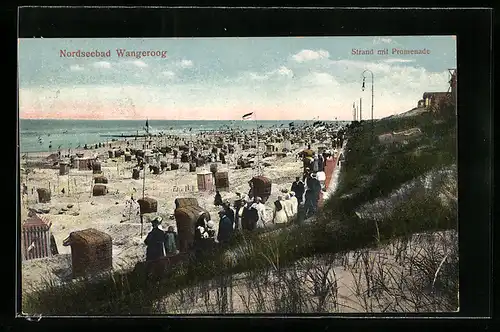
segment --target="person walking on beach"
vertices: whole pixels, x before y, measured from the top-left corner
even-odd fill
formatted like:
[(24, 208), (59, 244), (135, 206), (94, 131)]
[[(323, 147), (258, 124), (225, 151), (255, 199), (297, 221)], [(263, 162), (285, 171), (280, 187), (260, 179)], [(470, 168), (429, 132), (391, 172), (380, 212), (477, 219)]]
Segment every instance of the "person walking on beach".
[(266, 213), (265, 206), (262, 202), (262, 198), (260, 197), (255, 197), (254, 203), (255, 207), (255, 208), (258, 212), (258, 216), (257, 225), (255, 225), (259, 228), (263, 228), (266, 222), (267, 222), (267, 218)]
[(310, 180), (308, 184), (308, 187), (312, 189), (313, 195), (314, 211), (316, 211), (317, 210), (320, 197), (321, 189), (321, 184), (317, 177), (317, 174), (313, 173), (314, 174), (311, 174)]
[(283, 204), (285, 212), (289, 221), (294, 217), (293, 207), (293, 203), (291, 199), (291, 197), (292, 197), (290, 193), (287, 193), (284, 198), (284, 204)]
[(290, 194), (291, 208), (292, 214), (292, 218), (294, 218), (297, 216), (298, 208), (298, 201), (296, 197), (294, 196), (296, 195), (295, 192), (292, 191), (288, 194)]
[(229, 217), (228, 217), (226, 209), (222, 207), (219, 212), (219, 217), (220, 217), (218, 233), (217, 238), (218, 242), (223, 246), (228, 245), (226, 244), (230, 241), (233, 231), (233, 224)]
[(314, 199), (315, 195), (312, 189), (309, 188), (306, 190), (305, 197), (304, 209), (305, 213), (305, 218), (309, 218), (311, 216), (316, 212), (315, 207)]
[(319, 154), (318, 157), (318, 170), (319, 172), (323, 172), (325, 168), (325, 159), (323, 155), (324, 154)]
[(225, 200), (222, 205), (223, 208), (227, 216), (231, 222), (232, 227), (234, 230), (235, 222), (235, 212), (231, 207), (229, 200)]
[(162, 221), (162, 217), (156, 217), (151, 221), (152, 225), (152, 229), (148, 234), (144, 242), (147, 246), (146, 255), (146, 261), (150, 261), (159, 259), (165, 256), (164, 249), (165, 239), (165, 235), (164, 231), (159, 228)]
[(296, 179), (294, 183), (292, 184), (291, 191), (295, 193), (296, 198), (298, 202), (298, 204), (301, 204), (303, 200), (303, 196), (305, 191), (305, 187), (304, 183), (300, 180), (300, 177), (296, 177)]
[(237, 195), (236, 199), (233, 204), (235, 213), (234, 220), (234, 228), (237, 230), (241, 229), (241, 216), (243, 204), (243, 200), (241, 196), (241, 194), (237, 193)]
[(274, 209), (273, 223), (276, 224), (283, 224), (287, 222), (288, 220), (287, 216), (283, 207), (283, 201), (282, 196), (279, 196), (277, 200), (274, 203), (275, 208)]
[(202, 212), (199, 216), (195, 226), (194, 240), (193, 243), (195, 255), (197, 259), (201, 259), (209, 252), (213, 238), (212, 233), (209, 229), (208, 221), (206, 215)]
[(254, 205), (253, 201), (249, 198), (246, 205), (243, 209), (242, 216), (242, 222), (241, 220), (243, 230), (251, 231), (255, 229), (257, 222), (259, 218), (258, 212)]
[(165, 242), (165, 253), (168, 254), (176, 254), (177, 252), (178, 245), (177, 244), (178, 240), (177, 238), (177, 234), (175, 231), (173, 226), (169, 226), (165, 234), (166, 241)]
[(318, 155), (315, 153), (313, 157), (313, 164), (312, 171), (315, 173), (319, 171), (319, 162)]
[(214, 199), (214, 205), (217, 206), (221, 206), (223, 203), (221, 195), (219, 191), (217, 189)]

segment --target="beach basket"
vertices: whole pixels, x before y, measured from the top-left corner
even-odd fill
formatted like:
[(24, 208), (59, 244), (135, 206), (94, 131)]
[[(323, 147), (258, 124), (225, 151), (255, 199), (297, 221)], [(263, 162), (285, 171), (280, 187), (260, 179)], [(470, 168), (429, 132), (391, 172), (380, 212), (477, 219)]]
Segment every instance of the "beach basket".
[(115, 154), (113, 150), (108, 150), (108, 157), (110, 158), (114, 158), (115, 156)]
[(178, 208), (174, 211), (174, 215), (176, 220), (177, 229), (179, 245), (179, 252), (187, 252), (192, 246), (194, 238), (195, 224), (201, 213), (205, 215), (210, 221), (210, 215), (208, 211), (198, 206), (192, 205)]
[(70, 233), (69, 237), (63, 241), (63, 246), (71, 246), (72, 266), (73, 278), (96, 274), (112, 269), (112, 238), (108, 234), (94, 229), (90, 228), (87, 229)]
[(160, 173), (160, 167), (159, 167), (155, 165), (150, 165), (149, 167), (150, 171), (152, 171), (154, 175), (159, 175)]
[(42, 188), (37, 188), (38, 199), (39, 203), (47, 203), (51, 201), (51, 193), (50, 189)]
[(145, 198), (136, 200), (138, 202), (140, 209), (140, 214), (150, 213), (154, 213), (157, 212), (157, 208), (158, 204), (157, 205), (157, 200), (154, 199), (149, 197), (145, 197)]
[(124, 158), (125, 162), (129, 162), (132, 161), (132, 155), (129, 153), (125, 153)]
[(70, 168), (68, 163), (67, 163), (64, 162), (59, 164), (59, 175), (65, 175), (69, 174), (69, 170)]
[(94, 178), (95, 185), (96, 184), (106, 184), (108, 183), (108, 179), (106, 177), (102, 176), (98, 176)]
[(144, 155), (144, 157), (145, 163), (150, 164), (153, 162), (154, 158), (154, 156), (150, 153), (148, 153)]
[(171, 166), (171, 170), (178, 170), (179, 168), (179, 164), (175, 163), (172, 163)]
[(98, 174), (102, 172), (101, 169), (101, 163), (99, 162), (93, 162), (92, 165), (93, 174)]
[(103, 196), (107, 194), (107, 189), (106, 185), (102, 184), (95, 184), (93, 188), (93, 196)]
[(132, 171), (132, 177), (134, 180), (138, 180), (140, 177), (140, 170), (136, 168), (135, 167)]
[(229, 190), (229, 183), (228, 172), (217, 172), (215, 175), (215, 185), (217, 190)]
[(176, 209), (188, 206), (199, 206), (199, 204), (196, 198), (188, 197), (186, 198), (176, 198), (174, 202), (175, 203), (175, 207)]
[(201, 191), (211, 191), (213, 188), (213, 177), (212, 173), (208, 172), (204, 172), (202, 173), (198, 173), (197, 176), (197, 180), (198, 190)]
[(23, 259), (27, 260), (48, 257), (52, 256), (51, 245), (51, 235), (50, 230), (51, 226), (51, 222), (46, 219), (35, 214), (33, 214), (22, 223), (22, 249)]
[(271, 192), (272, 184), (270, 179), (262, 176), (257, 176), (252, 178), (251, 182), (253, 183), (253, 197), (261, 197), (262, 199), (262, 203), (265, 203), (271, 194)]
[(189, 166), (189, 172), (196, 172), (196, 170), (197, 164), (195, 163), (190, 163)]

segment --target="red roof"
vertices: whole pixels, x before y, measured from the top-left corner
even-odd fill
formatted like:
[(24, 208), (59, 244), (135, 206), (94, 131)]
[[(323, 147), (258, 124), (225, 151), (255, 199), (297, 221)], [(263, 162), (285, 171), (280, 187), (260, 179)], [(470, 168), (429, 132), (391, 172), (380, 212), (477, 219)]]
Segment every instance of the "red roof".
[(31, 216), (23, 222), (23, 228), (29, 228), (40, 227), (48, 229), (50, 228), (52, 223), (47, 219), (44, 217), (39, 216), (36, 214), (34, 214)]

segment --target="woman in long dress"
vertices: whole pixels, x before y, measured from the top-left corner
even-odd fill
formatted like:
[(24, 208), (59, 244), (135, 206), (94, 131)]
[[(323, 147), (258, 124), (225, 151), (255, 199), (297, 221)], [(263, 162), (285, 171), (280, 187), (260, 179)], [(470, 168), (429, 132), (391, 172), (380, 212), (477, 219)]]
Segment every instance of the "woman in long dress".
[(284, 209), (283, 208), (283, 200), (282, 196), (279, 196), (277, 201), (274, 202), (275, 208), (274, 214), (273, 223), (278, 224), (282, 224), (287, 222), (288, 221), (287, 216)]
[(292, 204), (291, 199), (290, 201), (290, 196), (291, 195), (287, 194), (285, 195), (285, 199), (281, 202), (284, 210), (287, 217), (287, 220), (289, 220), (293, 217)]
[(295, 192), (291, 191), (290, 194), (290, 198), (292, 210), (292, 217), (295, 218), (297, 214), (298, 210), (298, 201), (296, 195), (295, 197)]

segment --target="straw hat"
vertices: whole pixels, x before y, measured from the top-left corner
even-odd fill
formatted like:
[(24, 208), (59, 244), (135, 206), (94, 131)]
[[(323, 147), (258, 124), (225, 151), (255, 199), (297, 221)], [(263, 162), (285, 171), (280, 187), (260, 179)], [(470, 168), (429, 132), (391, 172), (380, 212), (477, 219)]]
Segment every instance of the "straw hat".
[(158, 216), (153, 219), (152, 218), (151, 222), (154, 226), (155, 224), (158, 225), (162, 223), (163, 219), (161, 216)]

